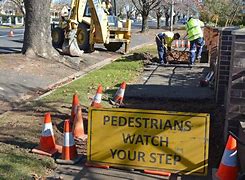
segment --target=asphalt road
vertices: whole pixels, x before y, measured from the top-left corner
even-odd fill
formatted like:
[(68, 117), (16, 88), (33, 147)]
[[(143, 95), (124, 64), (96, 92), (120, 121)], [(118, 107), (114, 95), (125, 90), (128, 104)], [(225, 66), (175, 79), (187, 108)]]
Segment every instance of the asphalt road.
[[(17, 53), (21, 52), (22, 45), (23, 43), (24, 31), (23, 27), (22, 29), (17, 29), (4, 28), (0, 29), (0, 53), (2, 54), (13, 53)], [(8, 33), (9, 35), (10, 30), (14, 31), (13, 32), (13, 37), (9, 37)]]
[[(0, 54), (15, 53), (20, 53), (22, 47), (24, 35), (24, 28), (15, 29), (7, 28), (0, 28)], [(140, 30), (141, 28), (141, 22), (133, 22), (132, 25), (132, 31), (135, 32)], [(156, 22), (154, 21), (149, 20), (148, 23), (149, 27), (151, 28), (155, 28), (156, 26)], [(11, 29), (13, 32), (13, 37), (9, 37), (9, 33)], [(131, 47), (134, 47), (135, 45), (135, 41), (132, 41)], [(139, 38), (139, 42), (140, 44), (140, 40)], [(142, 43), (144, 41), (143, 39)]]

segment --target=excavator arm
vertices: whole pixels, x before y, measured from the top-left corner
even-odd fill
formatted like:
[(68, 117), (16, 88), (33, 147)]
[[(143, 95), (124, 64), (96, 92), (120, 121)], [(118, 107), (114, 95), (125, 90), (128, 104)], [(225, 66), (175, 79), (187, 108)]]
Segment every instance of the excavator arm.
[(78, 45), (77, 38), (77, 31), (79, 23), (80, 22), (82, 22), (83, 16), (85, 9), (87, 0), (72, 0), (71, 3), (71, 11), (67, 22), (67, 26), (65, 29), (65, 38), (64, 42), (62, 46), (63, 53), (68, 54), (72, 56), (81, 56), (83, 52), (84, 51), (81, 51)]
[(108, 25), (108, 21), (106, 13), (105, 13), (100, 0), (72, 0), (71, 3), (71, 11), (67, 24), (68, 24), (65, 30), (65, 40), (63, 44), (62, 49), (65, 54), (69, 54), (73, 56), (78, 56), (80, 50), (78, 45), (77, 38), (76, 40), (77, 35), (78, 25), (82, 22), (84, 17), (83, 17), (87, 2), (88, 2), (90, 8), (91, 16), (89, 43), (92, 50), (95, 43), (95, 42), (102, 43), (109, 43)]

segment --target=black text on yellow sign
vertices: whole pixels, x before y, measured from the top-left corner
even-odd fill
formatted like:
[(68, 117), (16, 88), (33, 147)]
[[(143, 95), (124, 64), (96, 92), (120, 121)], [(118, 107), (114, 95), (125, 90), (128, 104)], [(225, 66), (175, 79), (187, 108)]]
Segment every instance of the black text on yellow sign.
[(90, 109), (88, 121), (89, 125), (88, 132), (89, 136), (88, 141), (88, 160), (97, 163), (102, 163), (114, 166), (119, 166), (130, 167), (140, 169), (162, 170), (172, 172), (177, 172), (185, 174), (207, 175), (208, 158), (209, 124), (210, 118), (208, 114), (170, 112), (145, 110), (125, 109)]

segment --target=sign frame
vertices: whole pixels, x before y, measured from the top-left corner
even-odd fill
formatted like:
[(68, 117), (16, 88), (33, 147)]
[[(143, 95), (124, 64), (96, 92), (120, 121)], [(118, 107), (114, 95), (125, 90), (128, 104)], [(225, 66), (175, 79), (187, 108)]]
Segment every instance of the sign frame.
[[(179, 112), (165, 111), (153, 110), (131, 109), (127, 109), (111, 108), (113, 109), (106, 108), (102, 108), (98, 109), (94, 108), (90, 108), (89, 110), (88, 119), (88, 138), (87, 153), (87, 161), (90, 162), (98, 164), (104, 164), (113, 166), (118, 167), (125, 167), (138, 169), (157, 170), (166, 171), (176, 173), (184, 174), (203, 175), (207, 175), (208, 167), (209, 136), (210, 116), (211, 115), (204, 113), (193, 113)], [(195, 117), (201, 117), (205, 119), (204, 128), (205, 135), (204, 140), (203, 153), (204, 151), (203, 158), (203, 164), (200, 164), (201, 168), (202, 166), (203, 171), (196, 172), (196, 169), (193, 169), (193, 171), (190, 171), (171, 169), (163, 167), (153, 167), (145, 166), (144, 164), (135, 166), (136, 165), (125, 164), (115, 163), (97, 160), (92, 159), (93, 150), (92, 143), (94, 136), (93, 138), (93, 133), (92, 131), (94, 123), (95, 122), (92, 122), (97, 120), (93, 120), (93, 113), (98, 113), (98, 112), (123, 113), (141, 113), (145, 114), (164, 115), (182, 116)]]

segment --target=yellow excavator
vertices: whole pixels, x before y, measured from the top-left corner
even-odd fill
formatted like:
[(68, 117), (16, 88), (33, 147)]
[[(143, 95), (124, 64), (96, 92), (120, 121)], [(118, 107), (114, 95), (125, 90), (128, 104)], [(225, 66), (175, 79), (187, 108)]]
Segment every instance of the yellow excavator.
[[(72, 0), (71, 3), (70, 12), (68, 16), (61, 16), (61, 20), (58, 27), (52, 28), (52, 42), (55, 47), (62, 47), (64, 54), (68, 54), (72, 56), (80, 56), (82, 51), (94, 51), (94, 45), (97, 43), (104, 44), (105, 48), (110, 51), (118, 51), (125, 43), (125, 52), (127, 52), (131, 37), (131, 21), (127, 20), (124, 26), (122, 22), (118, 20), (116, 16), (108, 14), (108, 11), (106, 11), (103, 2), (100, 0)], [(112, 4), (113, 10), (113, 14), (116, 14), (116, 0), (114, 0)]]

